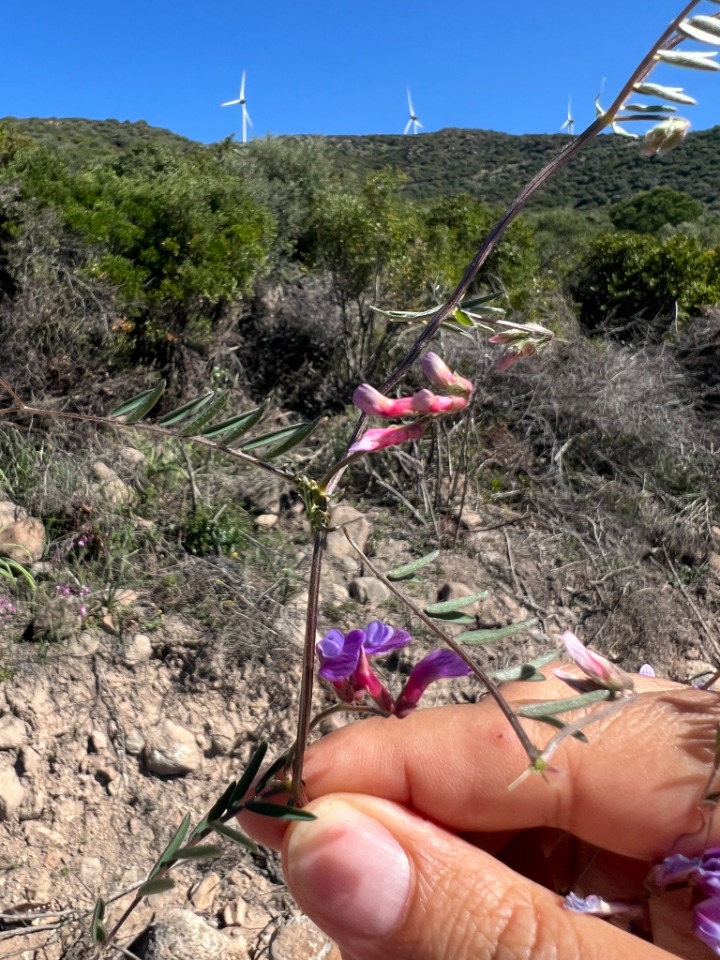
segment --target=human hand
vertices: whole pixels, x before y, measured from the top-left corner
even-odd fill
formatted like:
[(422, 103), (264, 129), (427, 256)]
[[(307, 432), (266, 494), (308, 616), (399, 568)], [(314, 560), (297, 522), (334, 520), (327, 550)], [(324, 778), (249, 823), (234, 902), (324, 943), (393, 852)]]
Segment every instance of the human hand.
[[(317, 820), (286, 825), (246, 814), (243, 823), (261, 842), (281, 847), (287, 883), (301, 908), (340, 945), (345, 960), (475, 960), (498, 958), (577, 960), (659, 960), (670, 952), (694, 960), (714, 955), (693, 934), (689, 890), (680, 890), (650, 901), (654, 946), (596, 918), (569, 912), (548, 885), (613, 899), (638, 896), (650, 866), (670, 853), (694, 854), (720, 840), (720, 827), (707, 834), (699, 803), (707, 784), (720, 710), (718, 695), (638, 677), (641, 695), (587, 729), (590, 744), (566, 740), (552, 759), (563, 772), (550, 775), (550, 783), (534, 775), (510, 792), (507, 788), (529, 762), (511, 730), (492, 702), (417, 711), (405, 719), (370, 720), (350, 725), (315, 744), (306, 755), (306, 791)], [(531, 694), (545, 700), (565, 695), (566, 687), (553, 678), (541, 685), (518, 684), (503, 690), (516, 707)], [(528, 722), (531, 738), (540, 745), (548, 739), (547, 727)], [(570, 849), (568, 863), (568, 833), (583, 843)]]

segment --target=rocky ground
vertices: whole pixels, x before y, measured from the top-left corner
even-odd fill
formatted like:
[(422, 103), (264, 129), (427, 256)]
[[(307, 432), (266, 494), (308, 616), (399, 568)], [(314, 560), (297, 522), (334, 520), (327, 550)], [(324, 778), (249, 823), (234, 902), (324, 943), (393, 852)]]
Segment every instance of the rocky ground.
[[(110, 921), (120, 915), (129, 889), (143, 879), (186, 812), (199, 819), (228, 782), (238, 776), (259, 740), (268, 739), (276, 753), (292, 741), (305, 601), (302, 590), (261, 614), (283, 643), (213, 669), (213, 631), (180, 611), (156, 617), (157, 597), (141, 588), (116, 597), (113, 607), (39, 648), (37, 639), (17, 639), (4, 653), (5, 678), (0, 684), (0, 956), (53, 960), (96, 955), (87, 933), (96, 897), (107, 899)], [(423, 584), (411, 589), (423, 602), (490, 589), (491, 597), (473, 607), (478, 625), (489, 628), (536, 617), (536, 626), (486, 653), (492, 663), (518, 662), (557, 646), (560, 633), (569, 627), (632, 670), (647, 660), (661, 673), (683, 681), (712, 668), (720, 640), (715, 622), (720, 604), (720, 531), (716, 526), (698, 575), (689, 583), (673, 576), (671, 562), (641, 539), (601, 539), (596, 546), (514, 499), (512, 506), (480, 500), (464, 506), (457, 531), (449, 516), (447, 546)], [(335, 947), (298, 912), (286, 890), (274, 853), (249, 854), (229, 846), (218, 861), (177, 869), (175, 890), (146, 899), (127, 922), (118, 941), (136, 956), (154, 960), (254, 959), (317, 960), (339, 956)], [(365, 570), (340, 533), (331, 536), (321, 610), (321, 627), (361, 625), (376, 617), (408, 625), (407, 615), (383, 585)], [(385, 570), (422, 554), (428, 534), (391, 509), (341, 507), (336, 514)], [(26, 562), (20, 543), (35, 553), (35, 573), (42, 579), (43, 534), (37, 522), (7, 505), (0, 509), (0, 539), (9, 555)], [(477, 696), (470, 682), (437, 685), (428, 701)], [(261, 522), (291, 531), (302, 525), (295, 510), (274, 509)], [(308, 577), (309, 548), (299, 546), (299, 579)], [(49, 598), (48, 604), (65, 609), (68, 597)], [(58, 628), (57, 611), (44, 614)], [(97, 483), (115, 483), (106, 472)], [(317, 692), (318, 706), (328, 694)]]

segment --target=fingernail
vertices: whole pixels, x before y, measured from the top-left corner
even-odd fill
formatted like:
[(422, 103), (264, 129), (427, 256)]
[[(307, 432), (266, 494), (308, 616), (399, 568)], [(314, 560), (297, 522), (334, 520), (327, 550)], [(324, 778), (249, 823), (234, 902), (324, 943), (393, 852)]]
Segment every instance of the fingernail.
[(407, 855), (392, 834), (381, 824), (343, 801), (327, 800), (312, 808), (318, 819), (311, 822), (300, 822), (294, 827), (287, 850), (287, 878), (292, 891), (304, 911), (337, 940), (350, 934), (371, 939), (386, 937), (399, 927), (403, 919), (411, 888), (411, 868)]

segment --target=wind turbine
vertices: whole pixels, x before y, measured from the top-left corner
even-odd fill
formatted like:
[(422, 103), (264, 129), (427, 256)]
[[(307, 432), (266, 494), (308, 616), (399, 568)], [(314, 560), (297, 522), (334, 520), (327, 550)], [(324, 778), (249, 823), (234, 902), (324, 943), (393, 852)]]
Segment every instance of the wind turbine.
[(418, 129), (422, 129), (422, 125), (419, 120), (414, 110), (411, 97), (410, 89), (408, 86), (407, 90), (407, 94), (409, 114), (409, 118), (404, 130), (404, 134), (411, 132), (414, 134), (417, 133)]
[(573, 136), (574, 132), (574, 128), (575, 122), (572, 116), (571, 107), (571, 97), (568, 100), (568, 107), (567, 118), (561, 127), (561, 131), (567, 130), (570, 136)]
[(220, 104), (223, 107), (240, 104), (242, 111), (242, 142), (247, 143), (247, 126), (254, 128), (246, 104), (245, 92), (246, 72), (247, 71), (243, 70), (239, 95), (240, 98)]

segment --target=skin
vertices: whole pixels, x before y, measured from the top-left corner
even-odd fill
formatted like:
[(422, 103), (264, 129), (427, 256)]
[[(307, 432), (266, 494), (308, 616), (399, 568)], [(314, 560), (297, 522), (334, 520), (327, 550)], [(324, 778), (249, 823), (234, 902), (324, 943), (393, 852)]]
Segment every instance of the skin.
[[(318, 821), (288, 824), (244, 814), (242, 825), (262, 843), (281, 849), (287, 883), (301, 908), (339, 944), (344, 960), (644, 960), (675, 956), (698, 960), (714, 956), (692, 933), (691, 893), (683, 889), (651, 900), (650, 915), (655, 946), (598, 919), (566, 911), (554, 889), (626, 899), (639, 895), (650, 866), (672, 852), (693, 855), (720, 841), (720, 827), (700, 800), (707, 792), (720, 709), (718, 694), (637, 677), (639, 694), (608, 715), (606, 704), (591, 709), (601, 717), (585, 729), (589, 743), (566, 739), (551, 759), (560, 772), (530, 776), (511, 791), (508, 787), (529, 765), (519, 743), (492, 701), (417, 711), (404, 719), (376, 719), (350, 724), (313, 745), (306, 759), (306, 792)], [(567, 687), (552, 676), (546, 684), (511, 684), (502, 691), (514, 704), (567, 696)], [(524, 725), (536, 745), (543, 745), (553, 733), (547, 726), (527, 720)], [(393, 881), (393, 865), (402, 873), (402, 882)], [(383, 855), (389, 856), (388, 865), (378, 869)]]

